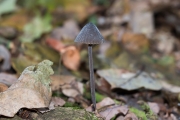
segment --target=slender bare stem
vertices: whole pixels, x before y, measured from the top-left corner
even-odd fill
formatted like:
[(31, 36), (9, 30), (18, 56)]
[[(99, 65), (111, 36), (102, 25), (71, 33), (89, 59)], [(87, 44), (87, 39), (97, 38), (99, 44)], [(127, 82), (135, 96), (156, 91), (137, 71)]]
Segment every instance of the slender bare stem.
[(91, 94), (91, 98), (93, 105), (93, 111), (97, 110), (96, 109), (96, 105), (95, 90), (95, 84), (94, 77), (93, 64), (92, 49), (92, 45), (88, 45), (88, 49), (89, 59), (89, 64), (90, 78), (90, 84)]

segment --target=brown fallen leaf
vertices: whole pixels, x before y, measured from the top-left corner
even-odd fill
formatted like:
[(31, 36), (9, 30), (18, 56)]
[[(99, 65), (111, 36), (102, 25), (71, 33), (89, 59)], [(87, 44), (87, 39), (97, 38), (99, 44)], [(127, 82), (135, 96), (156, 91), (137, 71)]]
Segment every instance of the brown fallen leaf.
[(80, 53), (78, 49), (74, 46), (69, 46), (63, 49), (65, 50), (62, 50), (62, 61), (63, 63), (68, 69), (73, 70), (78, 70), (80, 63)]
[(68, 85), (64, 85), (61, 87), (63, 94), (69, 97), (73, 97), (73, 98), (77, 96), (78, 95), (82, 95), (83, 93), (83, 84), (79, 82), (75, 81), (73, 82)]
[(53, 63), (52, 62), (48, 60), (44, 60), (37, 65), (35, 66), (30, 66), (25, 69), (22, 73), (17, 82), (15, 83), (11, 86), (4, 92), (0, 93), (0, 115), (9, 116), (7, 117), (12, 117), (17, 113), (19, 109), (24, 108), (29, 108), (27, 109), (36, 108), (44, 108), (48, 107), (50, 102), (52, 93), (51, 89), (49, 85), (51, 81), (49, 77), (51, 75), (54, 73), (51, 67)]
[[(71, 100), (72, 103), (76, 102), (80, 104), (83, 108), (87, 108), (89, 106), (90, 102), (90, 101), (85, 98), (84, 97), (84, 96), (80, 94), (81, 95), (78, 95), (74, 98), (72, 99), (69, 99), (69, 103), (70, 101)], [(74, 99), (74, 102), (73, 100)]]
[(46, 43), (50, 45), (53, 49), (57, 50), (62, 56), (62, 61), (65, 67), (66, 67), (71, 70), (77, 70), (80, 64), (80, 53), (78, 49), (74, 46), (73, 45), (65, 47), (65, 46), (62, 42), (52, 38), (47, 38), (46, 41)]
[(51, 87), (53, 91), (58, 90), (64, 85), (66, 85), (71, 83), (75, 81), (75, 77), (73, 76), (58, 75), (54, 75), (50, 76), (50, 77), (52, 81), (51, 82)]
[[(108, 97), (106, 98), (105, 98), (100, 102), (96, 104), (97, 108), (98, 115), (106, 120), (109, 120), (117, 115), (117, 114), (122, 113), (124, 115), (126, 115), (129, 109), (128, 108), (125, 104), (124, 106), (119, 105), (115, 105), (115, 104), (114, 100)], [(90, 105), (87, 109), (86, 107), (86, 111), (92, 112), (93, 111), (91, 106)]]
[(52, 97), (51, 102), (53, 102), (53, 103), (55, 107), (58, 106), (62, 106), (66, 103), (62, 98), (56, 97)]
[(120, 106), (122, 105), (115, 105), (113, 106), (107, 107), (106, 109), (99, 112), (98, 112), (100, 116), (104, 118), (105, 120), (109, 120), (117, 115), (117, 114), (122, 113), (124, 115), (126, 115), (129, 109), (128, 108), (126, 105)]
[(52, 77), (51, 75), (52, 82), (51, 84), (52, 90), (57, 90), (61, 89), (63, 94), (69, 97), (73, 97), (73, 98), (77, 96), (78, 95), (82, 95), (84, 90), (83, 85), (81, 82), (75, 81), (75, 77), (71, 76), (66, 76), (60, 75), (62, 76), (57, 75), (53, 75)]
[(2, 83), (0, 83), (0, 92), (3, 92), (7, 90), (8, 88), (8, 86)]
[(68, 88), (70, 89), (64, 89), (62, 90), (63, 94), (69, 97), (75, 97), (80, 94), (79, 93), (79, 92), (74, 89)]
[(0, 83), (7, 84), (5, 85), (10, 86), (17, 81), (17, 76), (15, 74), (1, 73), (0, 74)]
[[(97, 109), (101, 109), (102, 108), (110, 105), (114, 105), (115, 104), (114, 100), (108, 97), (104, 98), (103, 100), (96, 104)], [(92, 112), (93, 111), (91, 106), (87, 107), (89, 108), (86, 108), (87, 111)]]

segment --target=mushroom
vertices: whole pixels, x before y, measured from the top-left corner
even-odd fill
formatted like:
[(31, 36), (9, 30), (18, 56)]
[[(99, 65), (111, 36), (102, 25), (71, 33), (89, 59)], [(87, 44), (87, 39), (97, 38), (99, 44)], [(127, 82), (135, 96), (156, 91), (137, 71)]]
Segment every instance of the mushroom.
[(93, 63), (92, 50), (92, 46), (95, 44), (99, 44), (103, 43), (104, 39), (97, 27), (92, 23), (89, 23), (85, 25), (77, 36), (75, 40), (75, 42), (86, 44), (88, 44), (88, 49), (89, 59), (89, 63), (90, 79), (90, 84), (91, 94), (91, 98), (93, 105), (93, 111), (97, 110), (96, 109), (96, 105), (95, 90), (94, 72), (93, 67)]

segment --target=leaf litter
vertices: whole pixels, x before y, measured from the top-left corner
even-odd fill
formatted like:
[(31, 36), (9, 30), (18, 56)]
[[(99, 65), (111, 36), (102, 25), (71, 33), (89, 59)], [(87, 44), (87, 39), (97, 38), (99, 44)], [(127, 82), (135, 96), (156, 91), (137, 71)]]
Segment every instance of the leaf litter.
[[(3, 0), (0, 4), (0, 24), (1, 28), (0, 37), (1, 35), (0, 43), (9, 49), (12, 59), (9, 60), (10, 69), (2, 70), (9, 74), (3, 74), (0, 78), (0, 82), (6, 85), (6, 89), (17, 81), (17, 78), (8, 78), (10, 74), (19, 76), (27, 66), (36, 65), (44, 59), (48, 59), (54, 62), (53, 69), (57, 75), (62, 76), (62, 78), (51, 84), (56, 103), (57, 107), (52, 106), (54, 110), (50, 108), (44, 109), (43, 114), (35, 115), (42, 119), (58, 119), (64, 117), (73, 120), (75, 115), (75, 119), (82, 115), (81, 119), (92, 119), (90, 114), (82, 109), (75, 112), (76, 107), (84, 108), (91, 107), (88, 83), (89, 78), (88, 74), (87, 53), (84, 45), (77, 46), (72, 43), (80, 29), (85, 23), (90, 22), (96, 24), (107, 41), (101, 47), (95, 46), (93, 52), (94, 52), (95, 64), (96, 91), (97, 103), (108, 96), (111, 100), (105, 99), (106, 103), (101, 102), (101, 107), (99, 111), (104, 113), (102, 116), (107, 116), (107, 119), (144, 119), (153, 119), (174, 120), (179, 119), (179, 80), (179, 50), (180, 46), (179, 41), (179, 9), (180, 2), (177, 0), (172, 1), (170, 0), (150, 0), (146, 1), (140, 0), (137, 1), (127, 0), (118, 1), (120, 0), (109, 1), (105, 0), (89, 1), (85, 1), (80, 0), (76, 1), (57, 0), (51, 1), (47, 0), (41, 1), (32, 0), (31, 2), (20, 0)], [(24, 119), (30, 119), (32, 111), (22, 108), (16, 115)], [(62, 64), (60, 73), (57, 69), (60, 55)], [(112, 73), (105, 72), (100, 76), (98, 72), (104, 70), (113, 69)], [(121, 108), (127, 105), (128, 112), (123, 115)], [(5, 59), (1, 55), (0, 64), (3, 65)], [(138, 104), (138, 100), (144, 100), (147, 104)], [(145, 66), (146, 69), (138, 71), (139, 66)], [(22, 36), (24, 41), (28, 41), (29, 43), (22, 43)], [(42, 50), (48, 48), (45, 44), (50, 45), (50, 49)], [(58, 52), (54, 53), (51, 48), (55, 49)], [(158, 118), (154, 117), (154, 113), (158, 114)], [(56, 115), (57, 110), (63, 110)], [(118, 73), (115, 69), (122, 71)], [(14, 49), (9, 45), (14, 45)], [(113, 103), (108, 106), (108, 102)], [(66, 108), (71, 106), (72, 109)], [(50, 39), (48, 43), (46, 39)]]

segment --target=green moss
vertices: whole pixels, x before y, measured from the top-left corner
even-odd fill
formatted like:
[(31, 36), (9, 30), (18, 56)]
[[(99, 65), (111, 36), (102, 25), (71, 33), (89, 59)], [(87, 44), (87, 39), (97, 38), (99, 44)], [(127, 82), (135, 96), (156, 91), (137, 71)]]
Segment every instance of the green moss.
[(144, 120), (148, 120), (146, 116), (145, 112), (142, 111), (135, 108), (130, 108), (129, 110), (133, 113), (139, 118), (137, 119)]
[(63, 120), (104, 120), (102, 119), (101, 119), (95, 116), (95, 114), (88, 112), (83, 109), (76, 109), (69, 107), (57, 107), (55, 110), (48, 112), (44, 114), (39, 115), (36, 119), (51, 120), (60, 120), (58, 119)]
[(116, 120), (116, 116), (115, 115), (112, 119), (111, 117), (111, 120)]
[(100, 94), (96, 92), (96, 94), (95, 92), (96, 102), (99, 102), (103, 100), (106, 96)]
[(174, 58), (171, 56), (163, 56), (162, 58), (158, 59), (157, 63), (160, 65), (165, 66), (169, 66), (174, 64)]
[(143, 111), (139, 110), (135, 108), (130, 108), (130, 111), (134, 113), (134, 115), (135, 113), (137, 117), (142, 120), (157, 120), (157, 118), (158, 120), (157, 115), (156, 116), (150, 108), (148, 104), (142, 101), (138, 104), (140, 104)]
[(87, 119), (85, 120), (100, 120), (92, 113), (90, 113), (85, 110), (85, 116), (83, 116)]
[(70, 102), (66, 102), (64, 105), (64, 107), (72, 107), (76, 109), (78, 108), (79, 109), (80, 108), (78, 104)]
[(139, 103), (141, 104), (141, 108), (142, 108), (144, 112), (145, 110), (146, 117), (151, 120), (157, 120), (157, 114), (156, 116), (150, 108), (148, 104), (144, 102)]

